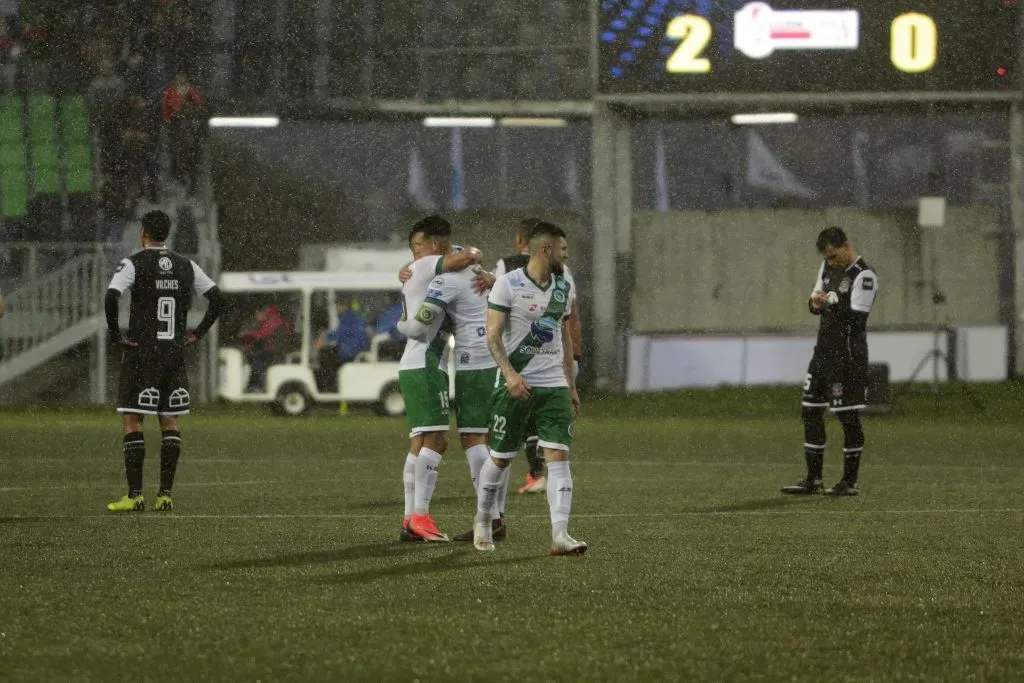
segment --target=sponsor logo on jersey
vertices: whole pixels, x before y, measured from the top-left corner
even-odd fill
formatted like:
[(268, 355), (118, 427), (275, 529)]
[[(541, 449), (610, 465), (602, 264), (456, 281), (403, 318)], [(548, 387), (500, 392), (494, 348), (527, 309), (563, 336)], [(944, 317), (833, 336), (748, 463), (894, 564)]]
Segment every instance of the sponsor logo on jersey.
[(862, 284), (863, 290), (868, 291), (873, 291), (875, 284), (874, 278), (870, 277), (864, 277), (862, 280)]
[(459, 365), (467, 365), (470, 361), (470, 353), (465, 352), (460, 355), (459, 360)]
[(169, 257), (163, 256), (158, 261), (158, 265), (161, 271), (167, 272), (171, 271), (173, 267), (173, 263)]
[(483, 338), (486, 334), (486, 327), (481, 326), (476, 328), (476, 332), (477, 336)]

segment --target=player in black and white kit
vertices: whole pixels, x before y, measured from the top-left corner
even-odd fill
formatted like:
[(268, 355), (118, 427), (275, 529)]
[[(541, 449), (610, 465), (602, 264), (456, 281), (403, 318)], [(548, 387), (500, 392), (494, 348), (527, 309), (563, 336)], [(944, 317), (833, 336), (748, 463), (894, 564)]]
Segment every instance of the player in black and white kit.
[(842, 480), (824, 492), (830, 496), (858, 495), (858, 473), (865, 440), (859, 413), (867, 404), (868, 347), (866, 330), (867, 320), (878, 292), (878, 278), (869, 265), (854, 251), (844, 231), (837, 227), (829, 227), (818, 235), (816, 247), (824, 259), (808, 303), (810, 312), (821, 317), (817, 341), (803, 387), (802, 415), (805, 435), (804, 443), (807, 477), (794, 485), (782, 487), (782, 492), (789, 494), (821, 493), (823, 461), (826, 445), (824, 410), (829, 407), (840, 421), (844, 432), (844, 466)]
[[(142, 249), (120, 263), (109, 285), (105, 300), (105, 312), (111, 342), (124, 348), (120, 371), (117, 411), (122, 414), (124, 432), (123, 449), (129, 495), (108, 505), (110, 512), (144, 510), (142, 490), (145, 443), (142, 431), (144, 415), (158, 415), (162, 434), (160, 486), (155, 508), (169, 511), (173, 506), (171, 491), (181, 448), (179, 417), (190, 411), (190, 398), (185, 362), (185, 347), (197, 342), (212, 326), (223, 309), (223, 297), (213, 281), (198, 265), (164, 246), (171, 226), (168, 216), (160, 211), (151, 211), (142, 218)], [(186, 327), (193, 292), (207, 297), (210, 306), (199, 325), (192, 333)], [(118, 300), (129, 289), (132, 293), (128, 334), (123, 336), (118, 323)]]

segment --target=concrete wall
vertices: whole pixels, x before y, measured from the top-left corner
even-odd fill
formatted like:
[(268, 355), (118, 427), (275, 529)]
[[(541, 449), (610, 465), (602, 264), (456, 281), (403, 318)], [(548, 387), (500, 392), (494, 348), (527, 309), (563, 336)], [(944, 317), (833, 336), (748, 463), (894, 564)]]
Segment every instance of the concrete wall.
[[(875, 212), (846, 209), (819, 211), (797, 210), (648, 213), (635, 214), (633, 237), (636, 273), (632, 297), (632, 325), (633, 333), (707, 330), (730, 331), (814, 329), (817, 320), (808, 313), (805, 305), (821, 261), (813, 245), (817, 234), (824, 226), (839, 225), (845, 229), (855, 247), (878, 272), (881, 293), (871, 317), (871, 327), (933, 324), (981, 325), (998, 323), (997, 215), (986, 207), (948, 207), (946, 228), (921, 230), (916, 227), (916, 210)], [(932, 281), (948, 297), (945, 305), (932, 305)]]

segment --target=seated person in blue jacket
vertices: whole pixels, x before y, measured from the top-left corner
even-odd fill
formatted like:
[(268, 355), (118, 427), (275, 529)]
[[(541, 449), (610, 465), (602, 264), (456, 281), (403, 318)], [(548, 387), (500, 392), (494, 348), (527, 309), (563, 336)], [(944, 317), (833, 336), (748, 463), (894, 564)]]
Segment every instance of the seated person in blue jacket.
[(351, 361), (360, 353), (369, 349), (369, 343), (373, 330), (366, 322), (359, 312), (360, 307), (358, 301), (339, 300), (336, 305), (338, 320), (336, 328), (319, 337), (315, 345), (318, 350), (319, 369), (316, 374), (318, 386), (321, 391), (337, 391), (337, 371), (343, 364)]

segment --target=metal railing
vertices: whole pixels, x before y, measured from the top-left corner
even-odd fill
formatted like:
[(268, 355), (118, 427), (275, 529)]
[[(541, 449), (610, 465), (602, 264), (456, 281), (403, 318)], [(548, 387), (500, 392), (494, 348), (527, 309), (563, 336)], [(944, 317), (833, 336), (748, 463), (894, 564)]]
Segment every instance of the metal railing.
[(5, 298), (9, 316), (5, 319), (0, 342), (0, 359), (8, 361), (77, 324), (99, 314), (102, 306), (102, 291), (115, 257), (101, 250), (82, 254), (39, 277), (34, 278)]

